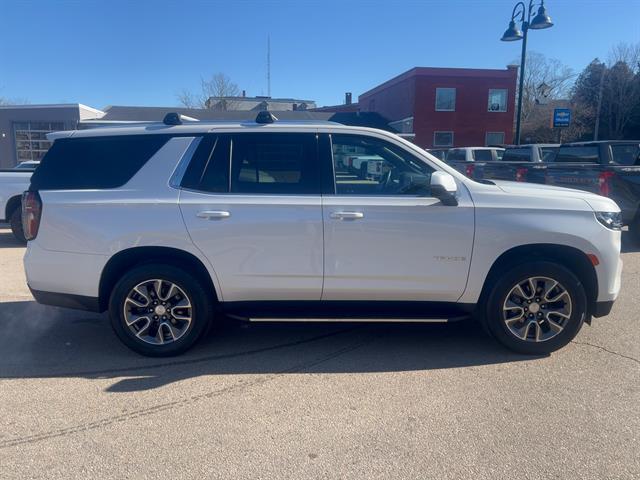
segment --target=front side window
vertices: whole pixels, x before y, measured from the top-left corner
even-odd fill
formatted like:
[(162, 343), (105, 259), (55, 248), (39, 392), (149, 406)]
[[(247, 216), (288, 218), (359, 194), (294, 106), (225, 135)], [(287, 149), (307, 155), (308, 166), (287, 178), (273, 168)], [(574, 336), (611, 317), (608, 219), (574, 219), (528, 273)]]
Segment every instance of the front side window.
[(335, 190), (337, 195), (407, 195), (418, 196), (429, 195), (430, 189), (430, 180), (433, 169), (409, 152), (393, 144), (383, 140), (371, 137), (355, 135), (339, 135), (331, 135), (332, 151), (335, 176)]
[(433, 145), (437, 147), (448, 147), (453, 146), (453, 132), (449, 131), (435, 131), (434, 136)]
[(507, 105), (508, 89), (490, 89), (488, 96), (488, 111), (493, 112), (507, 112)]
[(436, 88), (436, 100), (435, 111), (455, 111), (456, 93), (456, 88)]
[(540, 157), (542, 162), (549, 162), (553, 161), (558, 150), (558, 147), (541, 147), (540, 150)]
[(312, 133), (248, 133), (233, 135), (232, 144), (231, 179), (231, 193), (305, 194), (319, 194), (321, 190), (321, 177), (317, 153), (316, 135)]
[(637, 144), (622, 144), (620, 145), (611, 145), (612, 155), (612, 159), (614, 163), (621, 165), (640, 165), (640, 146)]
[(555, 158), (555, 162), (578, 163), (598, 163), (599, 156), (598, 151), (598, 146), (569, 146), (565, 147), (561, 147), (558, 152)]
[(486, 146), (497, 145), (503, 145), (505, 142), (505, 133), (503, 132), (488, 132), (487, 131), (485, 140)]

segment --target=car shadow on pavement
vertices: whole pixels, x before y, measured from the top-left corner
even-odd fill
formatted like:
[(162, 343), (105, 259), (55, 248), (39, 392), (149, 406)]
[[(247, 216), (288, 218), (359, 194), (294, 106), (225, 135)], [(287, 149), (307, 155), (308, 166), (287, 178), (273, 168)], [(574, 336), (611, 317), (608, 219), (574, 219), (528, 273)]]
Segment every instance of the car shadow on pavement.
[(112, 332), (106, 316), (42, 306), (32, 302), (0, 302), (0, 330), (6, 333), (0, 338), (0, 379), (51, 378), (115, 379), (108, 388), (107, 392), (127, 392), (147, 390), (194, 377), (226, 375), (263, 375), (397, 372), (453, 368), (532, 360), (537, 357), (518, 355), (504, 349), (473, 323), (437, 324), (365, 324), (336, 322), (331, 324), (297, 323), (268, 323), (250, 324), (230, 323), (205, 338), (191, 350), (182, 356), (169, 358), (148, 358), (135, 354), (122, 345)]
[(0, 248), (11, 248), (26, 247), (26, 245), (18, 241), (14, 236), (11, 230), (5, 229), (0, 223)]

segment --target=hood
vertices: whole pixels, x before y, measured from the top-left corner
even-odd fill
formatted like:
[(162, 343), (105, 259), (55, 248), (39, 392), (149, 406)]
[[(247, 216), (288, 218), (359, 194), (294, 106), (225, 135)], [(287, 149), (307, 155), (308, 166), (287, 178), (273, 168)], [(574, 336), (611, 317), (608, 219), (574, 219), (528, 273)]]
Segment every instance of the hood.
[(611, 211), (616, 212), (621, 210), (617, 204), (611, 199), (593, 193), (580, 190), (539, 184), (507, 181), (495, 180), (490, 180), (499, 188), (506, 193), (518, 195), (523, 195), (535, 197), (558, 198), (576, 198), (584, 200), (594, 211)]

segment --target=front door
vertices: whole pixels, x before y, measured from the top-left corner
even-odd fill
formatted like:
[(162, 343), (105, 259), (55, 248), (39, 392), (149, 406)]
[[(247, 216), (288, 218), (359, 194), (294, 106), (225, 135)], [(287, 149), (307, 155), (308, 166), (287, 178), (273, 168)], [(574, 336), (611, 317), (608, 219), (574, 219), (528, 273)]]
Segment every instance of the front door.
[(224, 301), (291, 300), (319, 300), (321, 295), (323, 268), (323, 229), (321, 211), (320, 176), (318, 171), (316, 134), (312, 133), (290, 133), (261, 132), (251, 133), (204, 136), (183, 178), (180, 206), (189, 234), (195, 244), (209, 260), (218, 277)]
[[(325, 248), (323, 300), (428, 301), (455, 302), (462, 294), (466, 284), (471, 258), (474, 229), (474, 217), (473, 206), (466, 190), (460, 185), (459, 206), (446, 206), (429, 194), (429, 182), (433, 169), (408, 150), (387, 140), (373, 136), (340, 134), (321, 138), (322, 142), (331, 142), (331, 148), (321, 149), (332, 153), (335, 176), (335, 195), (324, 195), (323, 210)], [(357, 173), (350, 168), (346, 158), (363, 158), (366, 163)]]

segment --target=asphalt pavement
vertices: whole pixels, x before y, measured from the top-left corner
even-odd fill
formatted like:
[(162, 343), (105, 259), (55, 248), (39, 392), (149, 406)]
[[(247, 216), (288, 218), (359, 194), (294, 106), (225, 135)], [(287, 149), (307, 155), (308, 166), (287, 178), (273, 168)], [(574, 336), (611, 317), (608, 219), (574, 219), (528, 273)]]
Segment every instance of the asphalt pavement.
[(480, 479), (640, 479), (640, 250), (625, 237), (623, 290), (610, 315), (586, 326), (569, 346), (547, 357), (521, 356), (504, 349), (474, 325), (304, 324), (231, 324), (210, 335), (186, 355), (169, 359), (150, 359), (133, 354), (116, 339), (105, 316), (37, 305), (26, 287), (22, 265), (23, 248), (12, 239), (8, 230), (0, 228), (0, 479), (43, 478), (297, 479), (317, 478)]

